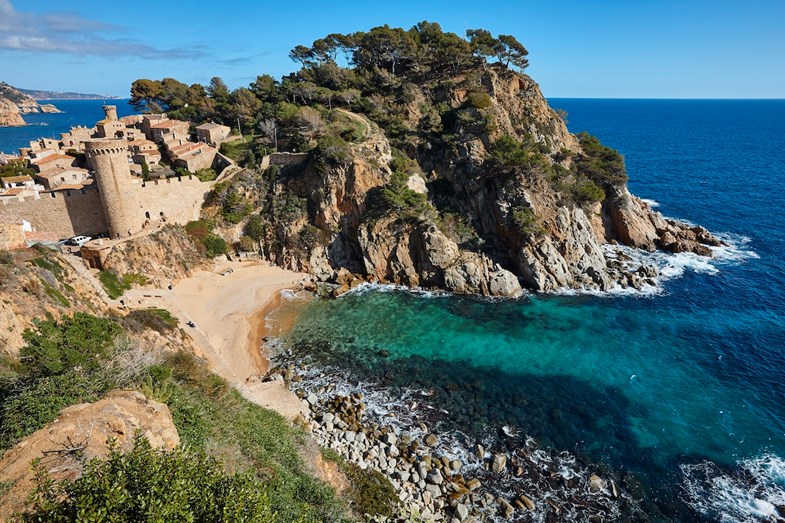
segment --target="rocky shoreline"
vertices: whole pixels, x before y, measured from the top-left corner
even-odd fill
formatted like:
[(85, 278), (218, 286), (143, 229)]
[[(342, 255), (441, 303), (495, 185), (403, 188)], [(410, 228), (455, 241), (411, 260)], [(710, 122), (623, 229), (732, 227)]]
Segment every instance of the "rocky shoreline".
[(439, 409), (428, 403), (429, 391), (395, 391), (373, 383), (357, 383), (338, 368), (307, 366), (288, 350), (278, 355), (268, 380), (282, 380), (302, 400), (306, 410), (306, 422), (319, 445), (336, 453), (343, 459), (364, 469), (370, 468), (380, 473), (390, 482), (400, 501), (395, 521), (406, 521), (413, 513), (426, 521), (468, 522), (485, 521), (611, 521), (637, 513), (635, 503), (610, 475), (593, 465), (583, 465), (575, 455), (541, 447), (531, 438), (521, 434), (513, 427), (489, 427), (484, 438), (471, 437), (459, 431), (440, 430)]

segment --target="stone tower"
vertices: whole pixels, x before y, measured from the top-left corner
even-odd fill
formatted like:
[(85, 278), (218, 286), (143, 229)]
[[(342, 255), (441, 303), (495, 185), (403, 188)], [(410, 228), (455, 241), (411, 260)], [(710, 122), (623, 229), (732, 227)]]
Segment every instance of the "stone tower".
[(89, 164), (94, 173), (111, 238), (124, 237), (137, 230), (132, 213), (134, 206), (132, 199), (132, 179), (127, 158), (127, 148), (125, 140), (109, 139), (85, 141), (85, 151)]
[(105, 119), (109, 121), (118, 121), (117, 111), (117, 107), (114, 105), (103, 105), (103, 109), (105, 114)]

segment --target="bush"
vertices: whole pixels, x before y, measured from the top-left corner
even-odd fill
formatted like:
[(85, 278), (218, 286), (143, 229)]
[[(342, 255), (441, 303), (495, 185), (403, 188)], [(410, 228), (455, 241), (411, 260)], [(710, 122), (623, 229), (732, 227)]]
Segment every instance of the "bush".
[(264, 484), (274, 511), (282, 521), (339, 521), (342, 508), (338, 503), (331, 488), (307, 473), (299, 453), (305, 439), (304, 432), (276, 413), (246, 400), (222, 379), (209, 371), (191, 355), (180, 353), (169, 358), (166, 363), (171, 368), (174, 385), (168, 404), (183, 444), (197, 450), (212, 448), (239, 448), (240, 457), (237, 463), (227, 463), (227, 466), (251, 467), (267, 480)]
[(217, 174), (215, 170), (211, 168), (207, 168), (198, 170), (193, 174), (201, 181), (204, 182), (214, 181), (217, 177)]
[(87, 369), (97, 368), (100, 361), (108, 356), (115, 340), (121, 331), (119, 325), (112, 320), (77, 312), (71, 317), (64, 317), (60, 321), (48, 320), (38, 323), (36, 330), (26, 329), (23, 334), (26, 345), (20, 350), (20, 357), (28, 374), (37, 377), (55, 375), (77, 366)]
[(479, 109), (484, 109), (490, 107), (492, 103), (491, 97), (487, 93), (481, 92), (476, 92), (476, 91), (468, 94), (466, 101), (466, 105), (472, 107)]
[(177, 328), (178, 322), (167, 309), (153, 307), (144, 309), (136, 309), (130, 312), (122, 321), (123, 325), (136, 332), (140, 332), (145, 329), (150, 329), (160, 333), (164, 334)]
[(364, 470), (353, 463), (344, 463), (343, 469), (351, 485), (349, 496), (353, 510), (362, 515), (391, 517), (398, 502), (398, 496), (387, 478), (380, 472), (369, 467)]
[(226, 474), (216, 460), (183, 448), (166, 451), (152, 449), (147, 439), (137, 434), (132, 450), (126, 455), (111, 447), (107, 461), (95, 460), (90, 462), (82, 476), (73, 481), (53, 482), (42, 467), (37, 470), (38, 485), (33, 494), (33, 511), (23, 517), (25, 521), (77, 522), (89, 516), (91, 520), (149, 522), (167, 521), (242, 522), (252, 521), (262, 523), (279, 521), (273, 511), (262, 483), (251, 474)]
[(600, 187), (590, 179), (584, 176), (579, 176), (571, 188), (571, 193), (574, 200), (579, 204), (588, 203), (600, 202), (605, 199), (606, 195), (602, 188)]
[(111, 299), (118, 299), (127, 290), (131, 289), (133, 284), (145, 285), (147, 282), (146, 276), (136, 273), (130, 273), (119, 277), (116, 273), (108, 271), (101, 271), (99, 274), (99, 279), (108, 295)]
[(186, 224), (185, 228), (186, 232), (191, 238), (194, 243), (201, 252), (208, 257), (212, 258), (228, 252), (228, 246), (225, 240), (216, 234), (211, 232), (212, 224), (204, 220), (198, 220)]
[(208, 257), (213, 258), (220, 255), (228, 253), (228, 246), (225, 240), (219, 236), (213, 233), (209, 233), (203, 240), (203, 244), (205, 249), (205, 253)]
[(513, 223), (518, 230), (524, 234), (537, 235), (545, 233), (543, 226), (532, 208), (521, 206), (514, 209), (512, 213), (512, 219)]
[(7, 449), (23, 438), (55, 420), (63, 408), (80, 403), (95, 401), (99, 399), (114, 386), (113, 381), (100, 372), (72, 369), (61, 374), (44, 377), (18, 391), (3, 402), (0, 408), (0, 449)]
[(578, 173), (584, 175), (600, 186), (625, 183), (628, 179), (623, 157), (615, 150), (605, 146), (595, 137), (583, 132), (578, 135), (583, 152), (575, 157), (575, 167)]

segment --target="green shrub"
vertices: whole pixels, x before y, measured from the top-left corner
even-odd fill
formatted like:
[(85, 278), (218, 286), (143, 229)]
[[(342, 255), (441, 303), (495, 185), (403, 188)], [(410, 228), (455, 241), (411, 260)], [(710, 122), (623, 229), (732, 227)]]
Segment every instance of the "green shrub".
[(348, 494), (353, 510), (362, 515), (391, 517), (398, 502), (398, 496), (387, 478), (377, 470), (370, 468), (362, 469), (354, 463), (344, 463), (343, 469), (351, 485), (351, 489)]
[(313, 151), (314, 166), (318, 170), (328, 169), (332, 167), (348, 165), (351, 160), (352, 154), (349, 144), (339, 136), (331, 135), (325, 135), (318, 139), (316, 148)]
[(33, 432), (42, 428), (56, 419), (63, 408), (79, 403), (96, 401), (112, 388), (114, 383), (102, 373), (94, 370), (71, 369), (61, 374), (46, 376), (35, 381), (4, 400), (0, 409), (0, 449), (6, 449)]
[(489, 107), (493, 104), (491, 97), (487, 93), (474, 91), (468, 94), (466, 101), (466, 105), (472, 107), (479, 109), (484, 109)]
[(217, 174), (215, 170), (211, 168), (207, 168), (198, 170), (193, 174), (201, 181), (204, 182), (214, 181), (217, 177)]
[(183, 444), (195, 449), (239, 447), (242, 461), (234, 465), (253, 468), (264, 480), (272, 508), (283, 521), (338, 521), (342, 509), (331, 488), (308, 474), (299, 453), (305, 441), (305, 433), (276, 413), (246, 400), (223, 380), (210, 372), (192, 356), (180, 353), (167, 359), (166, 365), (172, 369), (172, 378), (175, 384), (168, 404)]
[(225, 240), (216, 234), (211, 232), (212, 228), (212, 224), (205, 220), (196, 220), (185, 225), (186, 232), (200, 251), (206, 256), (212, 258), (228, 252), (228, 246)]
[(111, 319), (101, 318), (78, 312), (71, 317), (64, 317), (60, 321), (48, 320), (39, 323), (35, 330), (27, 329), (22, 333), (26, 344), (20, 351), (21, 360), (28, 374), (38, 377), (58, 374), (77, 366), (88, 369), (97, 368), (102, 360), (108, 356), (116, 338), (121, 332), (119, 325)]
[(145, 329), (150, 329), (160, 333), (164, 334), (177, 328), (178, 322), (167, 309), (153, 307), (144, 309), (136, 309), (130, 312), (122, 321), (123, 325), (135, 332), (140, 332)]
[(605, 199), (606, 195), (602, 188), (600, 187), (590, 179), (584, 176), (579, 176), (571, 188), (571, 193), (574, 200), (578, 203), (587, 203), (600, 202)]
[(537, 235), (544, 233), (544, 229), (534, 210), (529, 207), (519, 206), (512, 211), (512, 219), (515, 227), (524, 234)]
[(203, 243), (206, 255), (211, 258), (228, 253), (228, 246), (225, 240), (219, 236), (213, 233), (210, 233), (204, 238)]
[(140, 522), (185, 521), (237, 523), (250, 521), (264, 523), (279, 521), (272, 509), (263, 483), (251, 474), (226, 474), (218, 462), (201, 454), (182, 448), (166, 451), (152, 449), (147, 439), (137, 434), (132, 451), (123, 454), (113, 447), (106, 461), (96, 459), (90, 462), (82, 476), (73, 481), (53, 482), (42, 467), (37, 470), (38, 485), (32, 496), (33, 510), (24, 516), (24, 521), (74, 522), (81, 521), (117, 521)]
[(583, 152), (575, 156), (575, 167), (578, 173), (587, 177), (600, 186), (624, 183), (628, 180), (623, 157), (615, 150), (605, 146), (595, 137), (583, 132), (578, 135)]
[(119, 298), (127, 290), (131, 289), (133, 284), (145, 285), (147, 282), (146, 276), (136, 273), (129, 273), (120, 277), (115, 273), (110, 271), (101, 271), (99, 274), (99, 280), (110, 298), (115, 299)]

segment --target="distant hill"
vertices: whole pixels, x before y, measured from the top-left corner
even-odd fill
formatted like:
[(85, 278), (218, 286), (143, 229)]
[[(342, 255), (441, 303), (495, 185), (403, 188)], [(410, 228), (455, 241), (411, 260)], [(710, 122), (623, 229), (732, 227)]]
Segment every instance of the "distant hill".
[(21, 92), (37, 100), (70, 100), (111, 99), (118, 99), (121, 97), (95, 94), (91, 94), (70, 92), (46, 91), (42, 90), (22, 89), (17, 89)]

